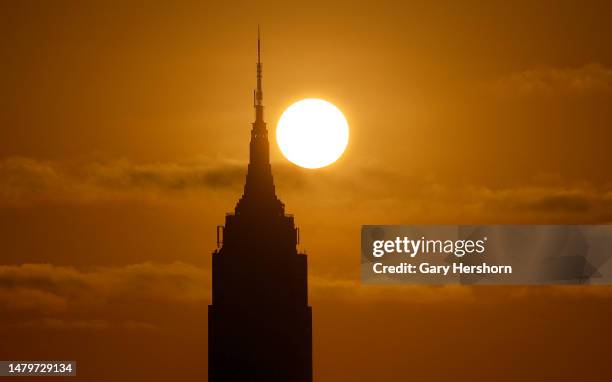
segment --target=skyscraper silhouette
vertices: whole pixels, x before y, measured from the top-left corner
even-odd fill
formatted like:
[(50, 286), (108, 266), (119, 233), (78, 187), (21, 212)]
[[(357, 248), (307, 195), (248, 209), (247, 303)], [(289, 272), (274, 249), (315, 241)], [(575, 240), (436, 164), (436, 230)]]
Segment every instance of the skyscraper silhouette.
[(307, 297), (307, 256), (297, 252), (298, 230), (295, 226), (293, 216), (285, 214), (284, 205), (276, 196), (269, 158), (268, 132), (263, 117), (262, 67), (260, 59), (260, 40), (258, 35), (257, 85), (254, 95), (255, 119), (252, 125), (250, 144), (250, 158), (243, 194), (236, 206), (233, 214), (226, 214), (221, 247), (212, 254), (212, 302), (208, 312), (209, 334), (209, 382), (243, 381), (290, 382), (312, 382), (312, 316)]

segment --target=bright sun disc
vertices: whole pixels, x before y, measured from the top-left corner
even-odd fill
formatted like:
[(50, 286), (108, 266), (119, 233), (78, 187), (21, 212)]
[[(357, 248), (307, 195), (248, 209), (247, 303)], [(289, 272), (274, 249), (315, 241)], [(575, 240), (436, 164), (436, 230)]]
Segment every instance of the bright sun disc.
[(343, 153), (348, 143), (349, 131), (347, 120), (339, 109), (331, 103), (323, 100), (310, 98), (298, 101), (286, 109), (280, 118), (276, 131), (276, 138), (281, 151), (288, 160), (299, 166), (312, 169), (324, 167), (336, 161)]

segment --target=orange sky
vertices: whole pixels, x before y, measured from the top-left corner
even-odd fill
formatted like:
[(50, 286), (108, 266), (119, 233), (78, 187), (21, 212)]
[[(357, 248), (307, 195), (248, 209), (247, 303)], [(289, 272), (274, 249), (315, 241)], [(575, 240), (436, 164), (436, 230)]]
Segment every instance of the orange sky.
[[(316, 381), (475, 379), (489, 371), (498, 380), (576, 378), (592, 380), (605, 369), (603, 348), (610, 335), (606, 324), (612, 317), (611, 291), (607, 288), (487, 288), (375, 287), (358, 285), (360, 225), (365, 224), (430, 223), (612, 223), (612, 155), (608, 154), (612, 133), (612, 51), (610, 45), (612, 6), (604, 2), (350, 2), (254, 2), (221, 5), (203, 2), (149, 3), (4, 2), (0, 7), (0, 44), (1, 50), (0, 133), (0, 359), (67, 358), (79, 361), (79, 374), (90, 380), (137, 378), (162, 379), (170, 375), (206, 379), (206, 306), (210, 297), (210, 254), (215, 246), (215, 229), (240, 196), (245, 172), (255, 79), (255, 42), (257, 23), (262, 24), (264, 99), (269, 130), (273, 131), (283, 108), (302, 97), (321, 97), (343, 109), (352, 130), (348, 150), (336, 164), (321, 170), (302, 170), (285, 161), (273, 140), (271, 150), (277, 191), (300, 228), (302, 249), (309, 254), (311, 303), (314, 311), (314, 364)], [(152, 360), (176, 363), (178, 371), (143, 368)], [(101, 369), (109, 357), (118, 357), (115, 368)]]

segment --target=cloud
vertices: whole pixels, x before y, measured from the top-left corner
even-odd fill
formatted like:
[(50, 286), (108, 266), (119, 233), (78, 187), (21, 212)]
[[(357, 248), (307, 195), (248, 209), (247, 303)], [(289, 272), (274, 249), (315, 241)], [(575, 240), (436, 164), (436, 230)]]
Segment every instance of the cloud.
[(447, 184), (436, 181), (426, 181), (418, 185), (419, 192), (409, 196), (400, 192), (389, 195), (392, 201), (386, 200), (390, 211), (412, 209), (414, 216), (431, 216), (434, 220), (444, 216), (456, 219), (455, 224), (465, 222), (466, 218), (475, 222), (507, 222), (512, 221), (518, 223), (532, 222), (536, 220), (540, 222), (558, 222), (562, 221), (576, 223), (610, 223), (612, 215), (612, 187), (608, 185), (595, 185), (582, 182), (561, 181), (547, 184), (540, 184), (536, 181), (530, 182), (527, 179), (523, 185), (512, 185), (493, 187), (478, 185)]
[(62, 296), (40, 289), (20, 288), (10, 289), (3, 287), (0, 291), (0, 310), (7, 312), (20, 312), (40, 314), (55, 314), (66, 310), (68, 304), (66, 299)]
[(86, 163), (75, 166), (69, 166), (56, 162), (36, 160), (31, 158), (13, 157), (0, 161), (0, 205), (15, 205), (46, 202), (58, 202), (79, 203), (147, 195), (154, 195), (213, 189), (222, 189), (237, 188), (243, 182), (246, 166), (240, 163), (219, 161), (211, 162), (204, 161), (180, 163), (137, 164), (125, 160), (100, 163)]
[(107, 329), (112, 325), (107, 321), (98, 319), (82, 320), (74, 319), (70, 320), (51, 318), (43, 318), (45, 319), (32, 320), (28, 320), (15, 324), (16, 327), (28, 329), (44, 329), (57, 331), (58, 330), (63, 330), (99, 331)]
[[(570, 182), (557, 177), (544, 180), (524, 179), (523, 184), (492, 187), (482, 184), (470, 184), (432, 176), (417, 176), (374, 166), (355, 166), (342, 171), (328, 172), (324, 169), (315, 173), (283, 164), (274, 164), (275, 178), (279, 194), (289, 201), (307, 191), (314, 195), (336, 195), (331, 210), (357, 206), (364, 212), (386, 211), (385, 220), (392, 222), (396, 215), (428, 217), (445, 221), (461, 218), (453, 223), (464, 222), (468, 217), (473, 221), (491, 221), (494, 217), (505, 216), (518, 221), (523, 218), (545, 221), (564, 217), (567, 221), (596, 222), (610, 222), (612, 218), (612, 188), (610, 184), (596, 185), (585, 182)], [(61, 163), (35, 160), (30, 158), (8, 158), (0, 162), (0, 207), (52, 203), (76, 204), (83, 203), (103, 203), (117, 199), (160, 200), (178, 200), (195, 194), (200, 199), (229, 191), (235, 200), (241, 190), (246, 166), (242, 163), (227, 161), (192, 161), (176, 163), (137, 164), (125, 160), (100, 163), (84, 163), (70, 166)], [(311, 205), (329, 202), (330, 198), (310, 198)], [(331, 207), (321, 204), (323, 210)]]
[(588, 211), (591, 207), (593, 203), (589, 199), (588, 197), (579, 193), (567, 195), (562, 194), (558, 195), (547, 195), (534, 202), (532, 206), (536, 209), (547, 211), (558, 211), (579, 212)]
[[(53, 332), (90, 332), (123, 331), (134, 333), (185, 330), (204, 325), (207, 306), (210, 302), (210, 269), (184, 263), (157, 264), (143, 263), (126, 266), (84, 269), (46, 264), (26, 264), (0, 267), (0, 332), (17, 329)], [(394, 285), (362, 285), (358, 280), (317, 275), (310, 275), (310, 303), (317, 309), (335, 309), (340, 305), (349, 305), (369, 310), (382, 306), (406, 307), (424, 305), (434, 306), (488, 306), (507, 302), (523, 304), (519, 301), (552, 301), (565, 302), (577, 300), (609, 301), (612, 296), (612, 288), (602, 286), (498, 287)]]
[(311, 301), (315, 304), (322, 302), (359, 304), (368, 306), (406, 304), (411, 305), (455, 303), (484, 304), (498, 303), (507, 300), (554, 299), (558, 300), (587, 298), (596, 300), (601, 299), (608, 300), (612, 298), (612, 286), (605, 286), (591, 285), (587, 286), (565, 285), (535, 286), (502, 286), (428, 285), (368, 285), (362, 284), (357, 280), (311, 276), (309, 282), (311, 286)]
[[(222, 160), (197, 160), (181, 162), (153, 163), (136, 163), (125, 160), (71, 164), (20, 157), (11, 157), (0, 161), (0, 205), (17, 205), (60, 202), (74, 204), (103, 202), (109, 200), (134, 197), (180, 197), (195, 192), (241, 191), (245, 179), (247, 164), (242, 162)], [(355, 180), (361, 177), (367, 177), (376, 181), (393, 174), (366, 167), (352, 170), (345, 174), (330, 174), (324, 168), (317, 173), (282, 163), (273, 164), (276, 184), (291, 192), (315, 188), (321, 186), (356, 191), (361, 188)]]
[(118, 161), (104, 164), (94, 164), (87, 167), (87, 180), (93, 184), (112, 189), (152, 189), (176, 191), (201, 188), (221, 188), (234, 186), (243, 181), (246, 165), (235, 163), (212, 163), (208, 164), (198, 163), (169, 163), (147, 164), (136, 164), (126, 161)]
[(593, 63), (577, 68), (540, 68), (527, 70), (509, 75), (496, 81), (493, 86), (497, 93), (503, 95), (570, 95), (577, 96), (601, 93), (610, 93), (612, 90), (612, 69), (597, 63)]
[(55, 165), (49, 162), (39, 161), (28, 158), (8, 158), (0, 162), (0, 199), (5, 203), (10, 201), (27, 200), (38, 198), (43, 195), (68, 193), (71, 182), (66, 182), (65, 176), (59, 172)]
[(497, 189), (479, 188), (475, 190), (475, 198), (479, 199), (486, 208), (490, 208), (502, 212), (511, 212), (529, 214), (545, 219), (562, 217), (568, 221), (578, 222), (607, 223), (612, 215), (612, 201), (609, 186), (596, 187), (588, 184), (574, 185), (564, 185), (536, 186), (529, 186)]
[[(353, 190), (350, 184), (343, 186), (337, 185), (320, 187), (341, 187), (337, 189), (327, 189), (328, 194), (336, 195), (341, 194), (343, 198), (334, 199), (334, 211), (344, 208), (352, 208), (355, 219), (359, 220), (363, 214), (363, 221), (379, 221), (387, 224), (426, 223), (438, 224), (529, 223), (612, 223), (612, 185), (608, 184), (597, 185), (581, 181), (560, 180), (553, 182), (543, 183), (536, 180), (524, 179), (523, 184), (501, 185), (494, 186), (447, 181), (443, 179), (422, 177), (403, 177), (399, 173), (384, 179), (371, 178), (361, 188)], [(346, 190), (350, 190), (351, 196), (347, 196)]]
[(65, 329), (69, 328), (101, 330), (110, 327), (118, 327), (141, 330), (153, 330), (157, 325), (155, 321), (159, 318), (149, 316), (146, 312), (162, 310), (166, 314), (171, 314), (172, 309), (186, 309), (191, 306), (206, 307), (210, 300), (210, 270), (192, 265), (178, 262), (169, 264), (143, 263), (120, 267), (98, 267), (86, 270), (48, 264), (38, 264), (6, 265), (0, 266), (0, 321), (6, 325), (31, 326), (40, 326)]
[(437, 304), (443, 302), (472, 300), (474, 296), (472, 288), (468, 287), (452, 285), (440, 286), (405, 285), (363, 285), (357, 280), (320, 277), (315, 276), (310, 279), (311, 295), (315, 297), (315, 300), (324, 299), (362, 304), (399, 303)]

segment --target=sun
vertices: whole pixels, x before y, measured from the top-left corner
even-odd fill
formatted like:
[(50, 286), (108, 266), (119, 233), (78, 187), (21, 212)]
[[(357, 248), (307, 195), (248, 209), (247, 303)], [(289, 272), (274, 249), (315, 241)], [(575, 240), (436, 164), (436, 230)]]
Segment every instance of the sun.
[(348, 123), (342, 112), (333, 104), (321, 99), (307, 98), (294, 103), (285, 110), (279, 120), (276, 131), (276, 137), (280, 150), (287, 159), (298, 166), (311, 169), (325, 167), (335, 162), (343, 153), (347, 146), (349, 138), (349, 128)]

